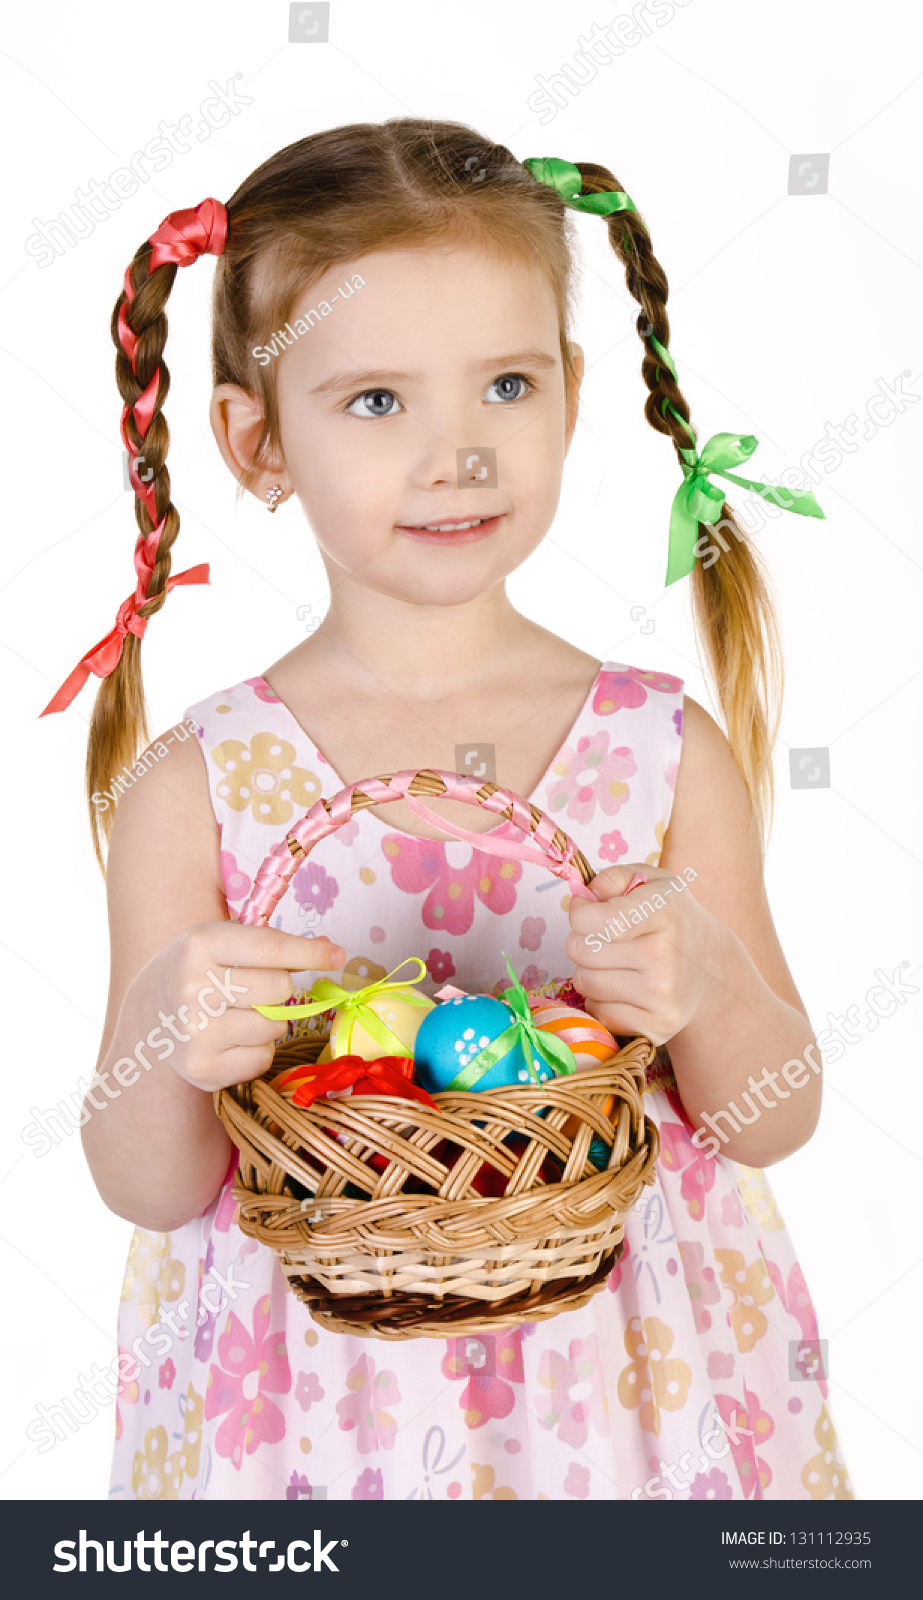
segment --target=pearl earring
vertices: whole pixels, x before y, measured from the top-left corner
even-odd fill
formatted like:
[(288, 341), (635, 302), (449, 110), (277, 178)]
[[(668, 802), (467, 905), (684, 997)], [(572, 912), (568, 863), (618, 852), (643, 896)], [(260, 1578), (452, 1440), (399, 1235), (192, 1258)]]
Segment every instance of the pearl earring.
[(284, 492), (281, 486), (277, 484), (271, 487), (267, 492), (266, 497), (268, 503), (267, 508), (270, 512), (274, 512), (283, 496)]

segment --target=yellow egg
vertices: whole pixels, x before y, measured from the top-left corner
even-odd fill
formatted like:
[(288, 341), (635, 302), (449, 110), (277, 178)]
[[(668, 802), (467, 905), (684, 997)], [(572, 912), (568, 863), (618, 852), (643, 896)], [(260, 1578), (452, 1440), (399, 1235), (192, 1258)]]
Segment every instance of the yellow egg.
[(419, 999), (416, 1005), (392, 991), (369, 997), (368, 1006), (396, 1038), (386, 1035), (384, 1041), (375, 1038), (364, 1026), (355, 1011), (339, 1010), (333, 1016), (327, 1055), (321, 1054), (320, 1060), (329, 1060), (343, 1054), (355, 1054), (369, 1061), (385, 1055), (413, 1054), (414, 1041), (422, 1020), (434, 1007), (434, 1001), (414, 990), (410, 990)]

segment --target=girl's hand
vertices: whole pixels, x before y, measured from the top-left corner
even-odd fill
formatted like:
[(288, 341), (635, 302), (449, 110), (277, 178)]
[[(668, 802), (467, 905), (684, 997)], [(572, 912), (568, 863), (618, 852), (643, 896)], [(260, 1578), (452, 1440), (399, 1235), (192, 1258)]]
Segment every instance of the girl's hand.
[[(721, 937), (728, 930), (696, 901), (684, 876), (641, 863), (625, 863), (600, 871), (590, 885), (602, 904), (574, 896), (569, 905), (570, 932), (564, 949), (575, 964), (573, 984), (587, 1001), (586, 1010), (614, 1034), (646, 1036), (660, 1046), (686, 1026), (700, 1011), (714, 991), (720, 966)], [(641, 873), (648, 881), (625, 894), (633, 874)]]
[(180, 1078), (206, 1092), (255, 1078), (270, 1068), (275, 1042), (285, 1035), (287, 1023), (270, 1020), (251, 1008), (258, 1004), (281, 1004), (294, 994), (291, 972), (336, 970), (344, 965), (346, 953), (327, 938), (306, 938), (264, 926), (243, 925), (232, 920), (198, 923), (164, 947), (139, 971), (130, 988), (136, 993), (137, 1014), (152, 1019), (146, 1043), (151, 1055), (169, 1063)]

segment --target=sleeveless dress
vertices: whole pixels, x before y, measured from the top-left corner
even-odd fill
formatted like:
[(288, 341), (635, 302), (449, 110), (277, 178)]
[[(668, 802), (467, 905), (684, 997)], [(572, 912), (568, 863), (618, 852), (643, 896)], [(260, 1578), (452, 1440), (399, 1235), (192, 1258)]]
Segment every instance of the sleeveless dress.
[[(479, 1338), (384, 1340), (328, 1332), (290, 1292), (271, 1252), (239, 1232), (232, 1192), (237, 1152), (218, 1196), (202, 1215), (167, 1235), (134, 1230), (118, 1319), (119, 1375), (111, 1499), (421, 1499), (853, 1499), (833, 1424), (816, 1316), (793, 1246), (764, 1173), (696, 1149), (663, 1049), (648, 1076), (645, 1103), (662, 1136), (655, 1184), (645, 1188), (626, 1226), (624, 1251), (603, 1289), (582, 1309)], [(366, 809), (315, 848), (298, 869), (271, 924), (307, 937), (328, 934), (348, 953), (344, 971), (330, 975), (348, 989), (383, 979), (409, 955), (419, 955), (428, 971), (417, 987), (430, 998), (447, 982), (470, 993), (501, 993), (509, 981), (504, 951), (525, 989), (581, 1001), (569, 984), (567, 886), (542, 866), (454, 842), (402, 835)], [(681, 749), (683, 682), (677, 677), (605, 661), (572, 729), (531, 797), (574, 838), (596, 871), (621, 860), (659, 864)], [(258, 675), (191, 706), (221, 837), (221, 866), (229, 910), (239, 910), (269, 849), (320, 796), (330, 797), (345, 786), (286, 706)], [(316, 974), (295, 975), (296, 999), (305, 999)], [(500, 822), (494, 836), (524, 838), (512, 823)], [(312, 1017), (289, 1024), (289, 1033), (318, 1026)]]

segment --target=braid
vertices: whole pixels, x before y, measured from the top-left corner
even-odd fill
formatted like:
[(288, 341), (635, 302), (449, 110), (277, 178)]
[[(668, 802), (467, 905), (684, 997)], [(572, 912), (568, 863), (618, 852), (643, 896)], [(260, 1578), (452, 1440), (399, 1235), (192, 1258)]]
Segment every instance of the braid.
[[(161, 410), (169, 390), (169, 373), (162, 359), (168, 327), (164, 308), (177, 273), (176, 263), (165, 263), (150, 273), (151, 243), (146, 241), (137, 251), (125, 275), (125, 286), (112, 312), (110, 331), (116, 350), (116, 380), (123, 403), (122, 438), (129, 455), (129, 476), (135, 492), (135, 514), (140, 535), (145, 540), (162, 521), (153, 568), (145, 590), (150, 601), (138, 607), (138, 617), (146, 620), (164, 606), (171, 566), (171, 550), (180, 527), (180, 517), (170, 498), (170, 478), (166, 463), (170, 432)], [(106, 790), (123, 767), (131, 767), (150, 736), (141, 672), (140, 638), (130, 631), (125, 637), (117, 666), (101, 681), (91, 717), (86, 769), (86, 790), (95, 854), (104, 872), (103, 849), (111, 832), (114, 813), (109, 806), (101, 810), (91, 798)]]
[[(772, 752), (780, 719), (783, 678), (781, 645), (766, 569), (726, 502), (718, 526), (732, 531), (732, 541), (721, 540), (722, 556), (710, 566), (697, 559), (691, 578), (693, 620), (732, 750), (753, 803), (763, 849), (767, 839), (773, 800)], [(696, 440), (688, 405), (672, 373), (659, 360), (648, 340), (652, 337), (667, 350), (671, 332), (666, 307), (668, 284), (666, 274), (653, 252), (648, 229), (636, 209), (611, 214), (607, 219), (611, 246), (624, 265), (628, 290), (642, 308), (635, 326), (644, 345), (642, 375), (648, 389), (644, 415), (653, 429), (672, 438), (677, 457)], [(576, 162), (586, 194), (616, 192), (624, 187), (604, 166)]]
[[(168, 263), (149, 273), (152, 246), (146, 242), (136, 253), (125, 277), (133, 290), (130, 300), (124, 289), (113, 311), (110, 330), (117, 350), (116, 381), (126, 409), (121, 432), (130, 459), (129, 473), (135, 492), (135, 512), (139, 530), (146, 537), (163, 520), (153, 571), (146, 590), (151, 602), (138, 610), (146, 620), (163, 606), (171, 564), (171, 549), (179, 530), (180, 517), (170, 498), (171, 484), (166, 462), (170, 431), (161, 410), (170, 388), (170, 374), (162, 358), (169, 324), (164, 309), (178, 270), (175, 263)], [(144, 473), (138, 473), (134, 460), (143, 458)], [(147, 395), (147, 406), (138, 404)]]

